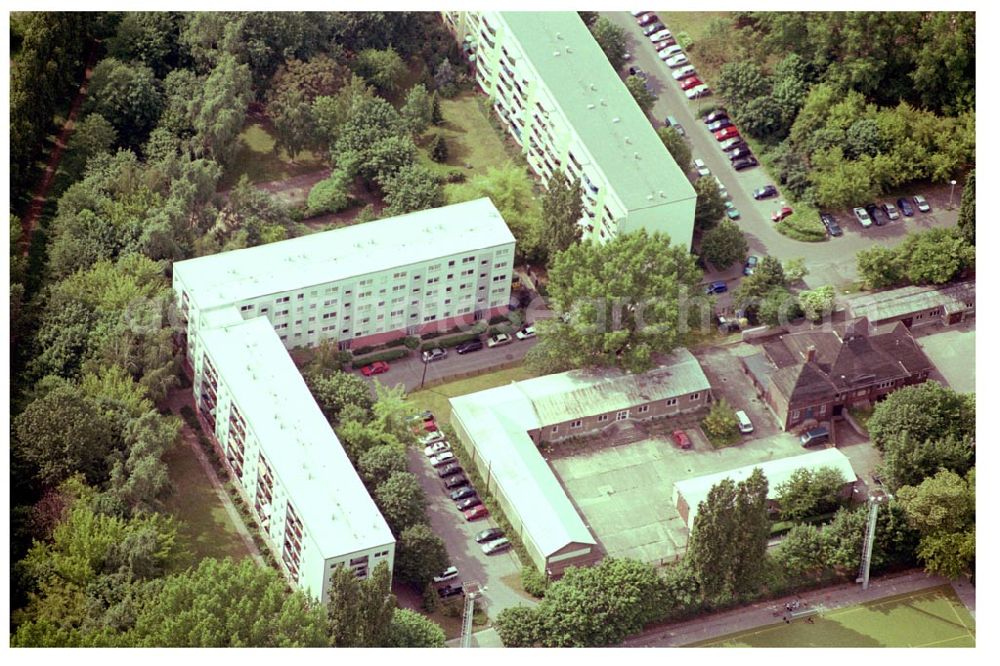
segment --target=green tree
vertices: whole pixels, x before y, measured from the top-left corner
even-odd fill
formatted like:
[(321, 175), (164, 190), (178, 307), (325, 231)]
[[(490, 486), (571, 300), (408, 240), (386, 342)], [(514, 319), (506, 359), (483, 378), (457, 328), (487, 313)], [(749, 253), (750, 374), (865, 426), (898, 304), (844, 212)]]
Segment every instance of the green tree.
[(359, 174), (370, 182), (386, 177), (401, 167), (413, 163), (416, 157), (416, 147), (409, 134), (404, 121), (390, 104), (381, 98), (358, 96), (351, 104), (346, 121), (339, 126), (338, 135), (332, 155), (335, 164), (350, 174)]
[(973, 570), (975, 557), (975, 468), (963, 478), (954, 472), (943, 470), (923, 480), (918, 487), (904, 486), (897, 492), (898, 500), (909, 522), (921, 535), (917, 553), (928, 571), (954, 578)]
[(293, 222), (286, 207), (277, 199), (266, 191), (258, 189), (251, 184), (246, 174), (243, 174), (235, 187), (230, 190), (227, 204), (220, 213), (215, 227), (227, 235), (242, 235), (242, 243), (246, 246), (254, 246), (262, 244), (273, 230), (284, 232), (292, 226)]
[(556, 256), (549, 271), (550, 304), (557, 316), (539, 323), (540, 343), (528, 353), (529, 362), (544, 373), (578, 367), (620, 367), (632, 372), (643, 372), (653, 366), (652, 353), (669, 353), (679, 342), (678, 324), (689, 314), (681, 305), (688, 295), (696, 293), (700, 275), (693, 258), (683, 247), (670, 244), (669, 237), (641, 232), (619, 236), (604, 245), (588, 243), (575, 244)]
[(579, 178), (570, 183), (562, 173), (555, 173), (548, 181), (546, 191), (542, 199), (542, 237), (550, 259), (580, 240), (582, 230), (578, 222), (582, 216), (581, 185)]
[(271, 102), (268, 106), (268, 114), (273, 123), (275, 134), (275, 151), (284, 150), (293, 162), (298, 154), (305, 148), (311, 145), (321, 144), (316, 137), (317, 131), (313, 117), (310, 104), (300, 91), (294, 90), (283, 95), (280, 103)]
[(335, 568), (331, 576), (329, 598), (327, 609), (330, 626), (330, 645), (334, 647), (381, 647), (389, 644), (392, 622), (396, 608), (396, 597), (391, 593), (390, 584), (391, 575), (386, 562), (381, 562), (372, 571), (367, 579), (359, 580), (352, 571), (343, 566)]
[(623, 29), (606, 17), (599, 17), (589, 27), (593, 37), (607, 57), (610, 64), (617, 71), (621, 69), (625, 62), (624, 56), (626, 52), (626, 42), (625, 33)]
[[(337, 428), (336, 432), (349, 457), (353, 461), (358, 461), (363, 454), (372, 448), (382, 445), (399, 446), (399, 440), (394, 436), (385, 432), (381, 427), (376, 424), (366, 423), (355, 420), (349, 420), (344, 418)], [(356, 407), (349, 405), (342, 410), (344, 415), (351, 411), (355, 411)]]
[(433, 122), (433, 101), (425, 85), (417, 84), (412, 87), (407, 94), (405, 102), (400, 109), (400, 114), (413, 134), (418, 135), (424, 132)]
[(742, 113), (752, 101), (768, 94), (771, 87), (771, 82), (757, 63), (746, 61), (728, 62), (721, 68), (716, 86), (717, 90), (733, 108), (737, 112), (737, 116), (742, 118)]
[(786, 284), (791, 284), (802, 280), (809, 272), (805, 264), (805, 259), (800, 257), (787, 260), (782, 264), (782, 268)]
[(316, 130), (316, 147), (321, 149), (333, 145), (339, 137), (341, 129), (351, 119), (351, 110), (357, 104), (362, 104), (364, 100), (371, 100), (375, 95), (373, 88), (357, 75), (352, 74), (344, 86), (333, 95), (316, 97), (311, 106), (311, 114)]
[(805, 524), (798, 524), (791, 528), (776, 550), (774, 557), (790, 578), (815, 575), (826, 569), (825, 547), (826, 543), (820, 529), (814, 526)]
[(727, 442), (739, 437), (739, 424), (732, 406), (723, 398), (714, 403), (703, 420), (701, 424), (707, 435), (714, 441)]
[(819, 321), (832, 314), (835, 301), (835, 290), (831, 285), (826, 285), (813, 290), (807, 290), (799, 292), (798, 297), (799, 303), (806, 317), (812, 321)]
[(702, 238), (701, 251), (703, 259), (722, 271), (735, 263), (745, 260), (749, 251), (749, 247), (745, 237), (739, 226), (729, 220), (723, 220), (719, 225), (707, 231)]
[(958, 227), (964, 240), (971, 246), (975, 246), (976, 234), (975, 228), (976, 222), (976, 211), (975, 196), (976, 190), (975, 169), (972, 169), (966, 178), (965, 184), (962, 193), (958, 216)]
[(369, 449), (360, 455), (357, 460), (358, 472), (369, 488), (375, 488), (385, 481), (394, 473), (407, 471), (407, 460), (404, 448), (400, 445), (380, 444)]
[(357, 54), (355, 61), (355, 71), (378, 89), (382, 94), (392, 94), (400, 87), (402, 80), (406, 75), (407, 71), (405, 64), (399, 54), (392, 47), (385, 49), (366, 49)]
[(183, 17), (179, 12), (126, 12), (119, 22), (114, 36), (108, 41), (107, 46), (109, 55), (123, 62), (136, 61), (151, 67), (158, 77), (163, 78), (172, 69), (177, 66), (180, 54), (179, 36)]
[(694, 188), (696, 194), (695, 225), (700, 230), (705, 231), (715, 226), (725, 213), (725, 201), (721, 195), (717, 184), (713, 178), (703, 177), (695, 181)]
[(444, 117), (441, 110), (440, 97), (436, 90), (432, 93), (431, 100), (431, 120), (434, 125), (440, 125), (444, 123)]
[(444, 204), (444, 194), (437, 177), (431, 170), (424, 166), (416, 164), (410, 164), (401, 167), (385, 178), (379, 180), (385, 194), (385, 201), (388, 205), (384, 212), (388, 217), (426, 209), (439, 207)]
[(807, 468), (802, 468), (795, 470), (789, 480), (777, 486), (776, 497), (781, 508), (782, 517), (786, 520), (798, 521), (832, 511), (836, 508), (839, 502), (839, 494), (846, 482), (842, 472), (836, 468), (824, 467), (814, 471)]
[(874, 245), (869, 248), (859, 251), (856, 257), (857, 267), (859, 275), (867, 287), (871, 289), (881, 289), (898, 285), (903, 281), (905, 267), (901, 264), (897, 250), (880, 245)]
[(743, 304), (744, 308), (755, 312), (759, 322), (772, 326), (778, 326), (802, 317), (802, 311), (797, 298), (787, 287), (776, 285), (768, 288), (759, 301), (755, 304)]
[(341, 412), (349, 405), (355, 405), (366, 411), (370, 410), (374, 403), (368, 383), (356, 375), (340, 371), (327, 374), (314, 372), (305, 374), (306, 382), (327, 418), (333, 422), (338, 422)]
[(162, 86), (149, 67), (136, 63), (125, 63), (112, 58), (105, 58), (94, 69), (85, 106), (86, 110), (100, 114), (116, 129), (119, 138), (125, 145), (137, 147), (144, 143), (149, 133), (154, 127), (163, 107), (163, 93)]
[(893, 492), (904, 485), (917, 486), (925, 478), (931, 476), (940, 469), (946, 469), (964, 475), (975, 463), (974, 445), (969, 438), (961, 439), (950, 434), (940, 439), (919, 440), (905, 433), (894, 435), (885, 440), (883, 446), (883, 463), (880, 469), (884, 484)]
[(190, 111), (193, 128), (196, 133), (192, 140), (196, 157), (210, 157), (223, 165), (228, 165), (235, 156), (239, 145), (238, 137), (243, 128), (247, 108), (253, 97), (250, 68), (231, 57), (223, 57), (211, 71), (191, 102)]
[(394, 611), (388, 633), (388, 643), (382, 647), (419, 648), (445, 648), (445, 634), (441, 626), (413, 610), (397, 608)]
[(497, 616), (494, 622), (494, 626), (505, 647), (534, 647), (540, 644), (542, 635), (545, 630), (542, 612), (538, 608), (522, 605), (503, 609)]
[(338, 169), (333, 171), (329, 177), (316, 183), (310, 190), (307, 200), (306, 216), (313, 216), (339, 212), (347, 208), (350, 204), (352, 199), (350, 194), (351, 180), (343, 171)]
[(426, 514), (427, 498), (415, 475), (408, 472), (395, 472), (385, 481), (375, 488), (374, 498), (382, 514), (395, 536), (401, 535), (406, 528), (426, 522)]
[(919, 233), (909, 233), (897, 249), (900, 264), (904, 269), (908, 281), (917, 284), (944, 284), (956, 278), (963, 271), (974, 263), (975, 250), (965, 239), (960, 230), (938, 228)]
[(813, 174), (812, 179), (815, 186), (815, 201), (820, 207), (841, 208), (858, 205), (882, 193), (880, 188), (872, 182), (871, 169), (860, 161), (852, 161), (845, 159), (841, 146), (835, 146), (815, 151), (812, 155)]
[(917, 385), (906, 387), (892, 393), (877, 404), (867, 426), (872, 442), (880, 451), (884, 451), (888, 442), (905, 434), (913, 441), (922, 443), (931, 440), (939, 440), (951, 436), (958, 440), (975, 439), (975, 394), (961, 394), (934, 381), (928, 381)]
[(841, 508), (834, 516), (833, 520), (823, 529), (823, 536), (826, 543), (826, 562), (828, 566), (842, 573), (854, 573), (858, 571), (860, 565), (862, 544), (867, 524), (867, 509), (852, 509)]
[(664, 126), (657, 129), (657, 133), (666, 148), (682, 171), (686, 171), (690, 168), (692, 160), (692, 154), (690, 146), (675, 128)]
[(163, 498), (172, 488), (167, 467), (162, 457), (173, 446), (180, 434), (180, 420), (175, 417), (165, 417), (151, 410), (127, 423), (123, 433), (124, 450), (113, 458), (108, 492), (128, 507), (153, 511), (158, 500)]
[(448, 554), (443, 540), (434, 533), (427, 524), (417, 523), (401, 531), (396, 550), (394, 572), (397, 578), (412, 584), (418, 589), (422, 589), (431, 583), (433, 578), (438, 575), (449, 566)]
[(458, 94), (459, 89), (458, 85), (459, 79), (459, 75), (449, 60), (443, 59), (435, 69), (433, 77), (434, 81), (434, 88), (443, 98), (451, 98)]
[(114, 127), (98, 113), (91, 113), (84, 117), (77, 125), (68, 142), (66, 153), (61, 162), (61, 166), (70, 181), (76, 181), (83, 175), (88, 160), (96, 155), (110, 153), (117, 142), (118, 134)]
[(625, 85), (628, 90), (639, 107), (644, 113), (648, 113), (652, 108), (657, 98), (651, 91), (643, 78), (635, 75), (631, 75), (625, 79)]
[(449, 155), (447, 142), (441, 133), (434, 133), (428, 146), (428, 150), (432, 160), (438, 163), (442, 163), (446, 161)]

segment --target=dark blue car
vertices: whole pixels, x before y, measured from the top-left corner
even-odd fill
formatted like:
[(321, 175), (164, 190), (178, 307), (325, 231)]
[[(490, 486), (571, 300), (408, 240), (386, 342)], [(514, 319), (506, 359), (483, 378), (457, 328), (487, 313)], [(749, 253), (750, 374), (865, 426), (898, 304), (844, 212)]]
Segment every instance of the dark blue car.
[(725, 282), (726, 281), (715, 281), (706, 286), (705, 290), (706, 294), (714, 294), (723, 293), (729, 290)]

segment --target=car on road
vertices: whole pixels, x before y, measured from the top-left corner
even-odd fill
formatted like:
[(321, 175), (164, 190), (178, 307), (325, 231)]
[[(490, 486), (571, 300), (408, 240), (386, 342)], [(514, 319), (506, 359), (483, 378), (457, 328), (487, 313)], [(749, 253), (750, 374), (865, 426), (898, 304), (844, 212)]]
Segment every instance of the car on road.
[(449, 463), (453, 463), (456, 459), (454, 454), (451, 450), (441, 452), (430, 457), (429, 460), (433, 467), (439, 467)]
[(677, 121), (675, 117), (671, 116), (667, 116), (664, 121), (666, 126), (674, 129), (679, 135), (684, 136), (686, 133), (682, 125)]
[(923, 195), (913, 195), (913, 201), (919, 211), (923, 213), (931, 212), (931, 207)]
[(781, 206), (780, 208), (772, 213), (771, 218), (773, 222), (779, 222), (793, 214), (793, 209), (788, 206)]
[(457, 502), (456, 507), (458, 510), (463, 512), (474, 507), (478, 506), (482, 504), (482, 500), (477, 496), (473, 497), (470, 497)]
[(705, 286), (705, 294), (714, 294), (723, 293), (729, 290), (725, 281), (718, 280), (720, 281), (714, 281)]
[(367, 377), (384, 373), (389, 371), (390, 367), (388, 363), (384, 361), (376, 361), (361, 368), (361, 374)]
[(896, 202), (899, 208), (903, 215), (908, 217), (913, 216), (914, 210), (910, 203), (907, 199), (903, 198), (899, 198)]
[(645, 26), (650, 24), (658, 20), (656, 14), (652, 12), (648, 12), (641, 15), (637, 18), (637, 21), (640, 26)]
[(488, 517), (489, 515), (489, 511), (485, 505), (478, 505), (463, 512), (465, 519), (470, 522), (476, 520)]
[(478, 543), (483, 543), (495, 540), (503, 537), (504, 533), (500, 528), (489, 528), (480, 532), (476, 535), (475, 540)]
[(502, 538), (483, 544), (481, 547), (484, 554), (490, 555), (506, 551), (512, 547), (512, 543), (506, 538)]
[(888, 220), (877, 205), (873, 204), (866, 204), (865, 209), (876, 226), (882, 226), (888, 222)]
[(707, 176), (711, 174), (710, 169), (706, 165), (703, 160), (699, 159), (694, 159), (693, 164), (695, 169), (700, 176)]
[(752, 275), (757, 267), (759, 262), (759, 258), (753, 255), (749, 255), (747, 259), (744, 266), (743, 270), (743, 274), (746, 276)]
[(461, 473), (463, 471), (460, 465), (456, 463), (450, 463), (440, 468), (437, 472), (439, 477), (443, 478), (457, 474)]
[(443, 359), (447, 356), (447, 352), (444, 348), (434, 348), (423, 351), (422, 356), (423, 362), (427, 363)]
[(443, 599), (449, 598), (455, 596), (463, 595), (464, 591), (462, 585), (449, 585), (439, 588), (437, 591), (438, 595)]
[(900, 218), (900, 214), (897, 208), (890, 202), (886, 202), (880, 205), (881, 209), (885, 214), (890, 221), (896, 220)]
[(740, 212), (736, 206), (731, 201), (725, 201), (725, 212), (727, 217), (731, 220), (736, 220), (740, 218)]
[(683, 53), (683, 48), (679, 45), (675, 44), (667, 47), (659, 51), (658, 56), (662, 60), (667, 60), (675, 56)]
[(450, 476), (450, 478), (444, 478), (443, 484), (445, 489), (449, 490), (463, 486), (469, 483), (468, 479), (463, 475), (458, 475), (456, 476)]
[(691, 77), (696, 75), (696, 69), (691, 65), (687, 65), (673, 72), (672, 73), (672, 77), (676, 80), (680, 80)]
[(856, 207), (852, 209), (856, 218), (863, 228), (868, 228), (872, 226), (872, 221), (864, 207)]
[(433, 583), (441, 583), (458, 577), (459, 572), (456, 566), (450, 566), (433, 579)]
[(685, 91), (695, 87), (699, 85), (703, 85), (703, 82), (696, 76), (682, 80), (680, 83), (680, 88)]
[(455, 349), (459, 355), (473, 352), (483, 349), (483, 344), (481, 340), (477, 339), (474, 339), (457, 345)]
[(674, 56), (664, 61), (668, 67), (672, 69), (686, 65), (690, 64), (688, 59), (685, 54), (681, 53)]
[(733, 122), (727, 117), (725, 117), (708, 124), (707, 127), (708, 131), (713, 132), (713, 133), (724, 128), (728, 127), (733, 126)]
[(445, 440), (444, 434), (439, 431), (431, 432), (419, 438), (419, 443), (423, 446), (428, 446)]
[(733, 160), (732, 167), (737, 171), (739, 171), (758, 166), (759, 164), (758, 160), (752, 155), (750, 155)]
[(643, 34), (648, 37), (652, 37), (657, 34), (665, 30), (665, 26), (661, 21), (657, 21), (647, 25), (643, 29)]
[(824, 212), (820, 212), (820, 219), (826, 229), (831, 236), (841, 236), (843, 232), (833, 215)]
[(516, 338), (520, 340), (526, 340), (535, 337), (536, 333), (534, 326), (527, 326), (519, 331), (515, 334)]
[(513, 337), (506, 333), (498, 333), (489, 337), (486, 345), (491, 348), (508, 344), (513, 342)]
[(674, 430), (671, 437), (675, 444), (682, 449), (691, 449), (693, 445), (688, 435), (682, 430)]
[(685, 96), (690, 100), (698, 99), (712, 94), (711, 89), (706, 84), (702, 84), (685, 91)]
[(740, 137), (740, 134), (738, 130), (735, 126), (730, 126), (714, 132), (714, 137), (719, 142), (734, 138)]
[(756, 200), (760, 200), (778, 195), (778, 189), (772, 184), (768, 184), (753, 190), (753, 198)]
[(437, 455), (450, 450), (450, 445), (447, 441), (443, 440), (429, 445), (424, 448), (424, 455), (429, 458), (431, 458)]
[(475, 489), (470, 486), (466, 486), (454, 491), (449, 494), (449, 499), (456, 502), (462, 500), (469, 498), (477, 494)]
[(707, 124), (714, 122), (723, 118), (728, 118), (728, 114), (725, 108), (719, 108), (712, 111), (703, 117), (703, 121)]

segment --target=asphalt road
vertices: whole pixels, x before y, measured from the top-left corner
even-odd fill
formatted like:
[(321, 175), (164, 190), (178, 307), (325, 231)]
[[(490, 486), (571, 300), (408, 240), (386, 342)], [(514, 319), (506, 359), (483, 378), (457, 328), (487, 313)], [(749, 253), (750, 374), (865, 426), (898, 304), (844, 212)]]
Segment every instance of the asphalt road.
[[(803, 257), (810, 272), (805, 281), (810, 288), (831, 284), (840, 287), (857, 279), (854, 254), (876, 243), (891, 246), (901, 242), (908, 230), (922, 230), (936, 226), (952, 226), (957, 223), (957, 203), (962, 195), (957, 187), (953, 199), (956, 210), (945, 210), (950, 194), (947, 188), (922, 191), (933, 207), (933, 212), (899, 220), (863, 231), (847, 211), (833, 211), (844, 231), (843, 236), (818, 243), (801, 242), (779, 234), (770, 219), (770, 214), (781, 206), (780, 186), (778, 197), (758, 202), (752, 198), (752, 190), (769, 183), (777, 184), (762, 166), (736, 172), (701, 119), (696, 116), (697, 110), (713, 103), (724, 106), (724, 101), (715, 95), (690, 102), (671, 75), (672, 71), (658, 58), (654, 47), (628, 12), (601, 12), (626, 31), (627, 51), (633, 56), (628, 64), (640, 66), (648, 75), (649, 87), (659, 97), (653, 108), (654, 125), (662, 126), (667, 115), (673, 115), (684, 128), (692, 149), (692, 157), (701, 159), (724, 184), (741, 215), (737, 222), (744, 231), (752, 254), (763, 256), (768, 254), (784, 260)], [(725, 271), (708, 273), (706, 280), (726, 279), (731, 290), (742, 273), (742, 266), (734, 266)], [(692, 170), (688, 176), (695, 180), (695, 174)], [(887, 195), (884, 200), (896, 199)]]

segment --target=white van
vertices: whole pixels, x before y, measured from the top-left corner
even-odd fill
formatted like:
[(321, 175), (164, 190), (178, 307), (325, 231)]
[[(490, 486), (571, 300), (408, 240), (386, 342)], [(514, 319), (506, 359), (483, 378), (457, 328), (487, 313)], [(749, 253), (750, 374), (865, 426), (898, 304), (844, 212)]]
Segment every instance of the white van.
[(735, 414), (738, 421), (740, 432), (745, 434), (753, 432), (754, 427), (746, 412), (739, 410), (735, 412)]

